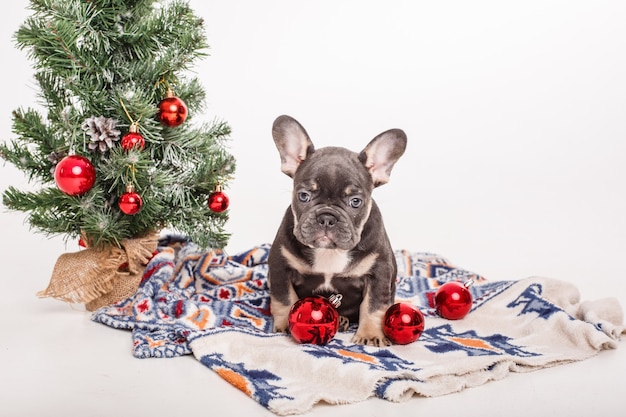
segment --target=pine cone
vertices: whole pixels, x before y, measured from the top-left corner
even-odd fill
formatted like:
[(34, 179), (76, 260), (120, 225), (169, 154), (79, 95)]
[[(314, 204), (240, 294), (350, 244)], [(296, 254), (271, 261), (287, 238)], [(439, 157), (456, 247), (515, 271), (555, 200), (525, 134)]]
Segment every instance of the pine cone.
[(97, 117), (93, 116), (85, 120), (82, 126), (83, 131), (87, 132), (90, 136), (90, 142), (88, 145), (89, 150), (93, 152), (98, 151), (103, 154), (115, 146), (115, 142), (120, 140), (121, 131), (116, 128), (118, 122), (116, 119), (108, 118), (101, 116)]

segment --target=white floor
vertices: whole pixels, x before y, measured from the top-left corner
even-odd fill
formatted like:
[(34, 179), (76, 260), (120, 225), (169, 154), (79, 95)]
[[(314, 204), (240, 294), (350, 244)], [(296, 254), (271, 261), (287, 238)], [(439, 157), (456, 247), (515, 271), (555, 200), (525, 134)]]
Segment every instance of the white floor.
[[(231, 198), (229, 252), (271, 241), (290, 198), (290, 180), (280, 172), (278, 156), (269, 132), (274, 117), (287, 112), (301, 121), (317, 146), (340, 144), (357, 151), (382, 130), (395, 127), (406, 129), (409, 139), (407, 151), (394, 169), (390, 183), (375, 191), (394, 248), (441, 253), (455, 263), (494, 280), (540, 275), (570, 281), (579, 287), (583, 300), (614, 296), (626, 307), (626, 128), (626, 56), (624, 52), (626, 2), (529, 0), (522, 2), (318, 1), (279, 0), (270, 2), (190, 0), (206, 24), (211, 56), (200, 64), (197, 74), (207, 90), (207, 110), (196, 121), (226, 120), (233, 127), (231, 149), (238, 163), (235, 178), (225, 191)], [(262, 416), (271, 414), (192, 358), (138, 360), (131, 355), (131, 334), (91, 322), (89, 314), (55, 300), (35, 298), (36, 292), (45, 288), (57, 256), (77, 249), (76, 242), (48, 239), (29, 230), (22, 213), (9, 213), (2, 206), (0, 218), (0, 417), (29, 416)], [(441, 398), (414, 398), (400, 405), (373, 399), (354, 405), (316, 407), (309, 415), (412, 416), (549, 416), (554, 417), (623, 416), (626, 390), (626, 342), (584, 362), (518, 375)], [(11, 112), (18, 107), (41, 106), (26, 52), (15, 49), (11, 36), (28, 14), (26, 0), (4, 3), (5, 23), (0, 28), (3, 59), (3, 98), (0, 102), (0, 140), (11, 139)], [(10, 185), (26, 188), (24, 176), (11, 166), (0, 164), (0, 191)]]

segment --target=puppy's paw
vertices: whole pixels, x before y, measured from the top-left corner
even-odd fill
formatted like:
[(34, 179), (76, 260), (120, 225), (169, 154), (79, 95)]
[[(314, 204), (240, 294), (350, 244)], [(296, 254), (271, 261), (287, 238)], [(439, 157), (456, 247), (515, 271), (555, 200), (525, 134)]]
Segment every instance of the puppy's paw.
[(390, 340), (383, 334), (377, 335), (366, 335), (368, 336), (359, 335), (358, 330), (351, 340), (353, 343), (358, 344), (369, 346), (382, 347), (388, 346), (392, 344)]
[(273, 331), (279, 333), (288, 333), (288, 319), (290, 308), (290, 306), (283, 304), (272, 299), (270, 308), (273, 319)]
[(288, 333), (288, 321), (287, 317), (276, 317), (275, 315), (274, 320), (273, 327), (273, 331), (277, 333)]
[(385, 336), (382, 327), (385, 309), (381, 309), (375, 312), (367, 314), (362, 314), (359, 321), (359, 326), (355, 334), (352, 339), (353, 343), (370, 346), (384, 347), (392, 344), (390, 340)]
[(344, 316), (340, 316), (339, 319), (338, 331), (343, 332), (344, 332), (348, 331), (350, 324), (350, 322), (348, 318)]
[(289, 333), (288, 329), (289, 328), (285, 327), (274, 326), (273, 331), (276, 333)]

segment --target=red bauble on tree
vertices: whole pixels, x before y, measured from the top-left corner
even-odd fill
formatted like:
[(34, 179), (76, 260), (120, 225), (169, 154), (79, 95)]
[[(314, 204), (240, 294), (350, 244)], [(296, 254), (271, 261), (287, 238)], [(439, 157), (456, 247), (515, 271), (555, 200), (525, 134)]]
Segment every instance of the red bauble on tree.
[(468, 288), (474, 283), (471, 279), (464, 283), (454, 281), (443, 284), (436, 292), (434, 302), (437, 312), (441, 317), (452, 320), (462, 319), (471, 309), (473, 301), (472, 296)]
[(418, 308), (408, 303), (396, 303), (389, 308), (386, 312), (383, 321), (383, 332), (392, 343), (401, 345), (411, 343), (418, 339), (424, 329), (424, 316)]
[(168, 89), (165, 97), (158, 105), (158, 120), (164, 125), (168, 127), (176, 127), (183, 123), (187, 117), (187, 107), (183, 100), (175, 96), (172, 90)]
[(121, 145), (123, 149), (128, 150), (135, 148), (142, 150), (145, 145), (145, 141), (143, 137), (138, 133), (138, 127), (136, 123), (132, 123), (129, 129), (129, 133), (123, 136), (121, 140)]
[(54, 174), (55, 181), (59, 189), (66, 194), (72, 196), (76, 196), (84, 194), (92, 188), (96, 179), (96, 172), (94, 167), (88, 159), (79, 155), (69, 155), (62, 159), (56, 166)]
[(135, 192), (133, 185), (128, 185), (125, 193), (121, 195), (118, 201), (118, 206), (121, 211), (125, 214), (129, 215), (133, 215), (139, 212), (142, 207), (143, 203), (141, 196)]
[(224, 211), (228, 209), (229, 205), (229, 199), (227, 195), (223, 191), (221, 185), (218, 184), (216, 187), (214, 192), (210, 193), (207, 202), (208, 206), (211, 211), (219, 213)]
[(324, 345), (332, 339), (338, 330), (339, 322), (339, 315), (336, 309), (340, 305), (341, 296), (337, 295), (328, 299), (321, 296), (311, 296), (300, 299), (291, 307), (288, 318), (289, 329), (293, 338), (299, 343), (309, 343), (319, 345)]

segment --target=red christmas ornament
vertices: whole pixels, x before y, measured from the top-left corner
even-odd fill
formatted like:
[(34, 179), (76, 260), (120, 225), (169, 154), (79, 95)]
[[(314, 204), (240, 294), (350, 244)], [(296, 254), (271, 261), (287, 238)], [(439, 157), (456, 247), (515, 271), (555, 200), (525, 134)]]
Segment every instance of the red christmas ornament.
[(417, 340), (423, 332), (425, 323), (423, 313), (416, 307), (407, 303), (396, 303), (386, 311), (383, 322), (383, 332), (392, 343), (402, 345), (411, 343)]
[(118, 201), (118, 206), (121, 211), (125, 214), (129, 215), (133, 215), (139, 212), (143, 204), (142, 197), (134, 191), (134, 187), (132, 185), (128, 185), (125, 193), (121, 195)]
[(215, 191), (209, 194), (208, 201), (208, 206), (211, 211), (219, 213), (225, 211), (229, 206), (229, 199), (227, 195), (222, 191), (221, 185), (217, 185)]
[(158, 105), (158, 120), (164, 125), (168, 127), (175, 127), (180, 125), (186, 120), (187, 114), (187, 107), (183, 100), (175, 96), (172, 90), (168, 89), (165, 97)]
[(130, 150), (134, 148), (143, 149), (145, 145), (145, 141), (143, 137), (138, 133), (138, 127), (136, 123), (132, 123), (129, 129), (129, 133), (123, 136), (121, 140), (121, 144), (122, 148), (126, 150)]
[(332, 301), (321, 296), (310, 296), (298, 300), (291, 308), (288, 318), (288, 324), (292, 337), (299, 343), (309, 343), (319, 345), (323, 345), (329, 342), (334, 336), (338, 330), (339, 322), (339, 315), (336, 309), (340, 303), (341, 296), (331, 296)]
[(72, 196), (76, 196), (84, 194), (92, 188), (95, 182), (96, 176), (96, 172), (94, 167), (88, 159), (79, 155), (69, 155), (62, 159), (56, 166), (54, 174), (55, 181), (59, 189), (66, 194)]
[(442, 317), (451, 320), (455, 320), (463, 318), (471, 309), (473, 301), (472, 296), (468, 288), (473, 284), (473, 280), (469, 280), (463, 284), (459, 282), (447, 282), (440, 287), (435, 294), (435, 307), (438, 314)]

